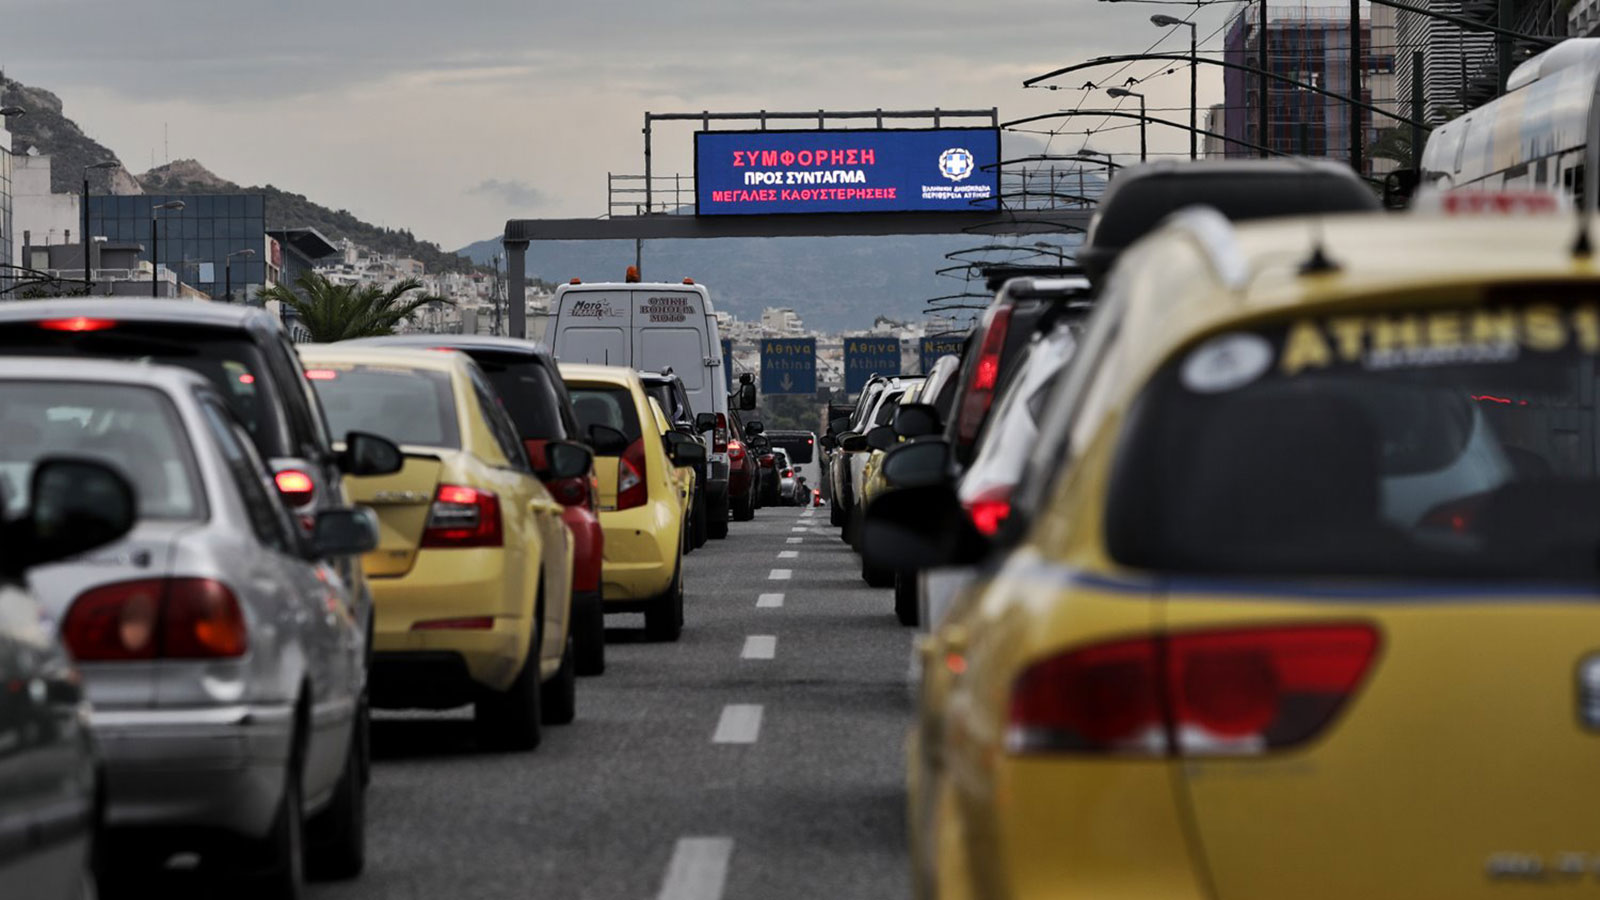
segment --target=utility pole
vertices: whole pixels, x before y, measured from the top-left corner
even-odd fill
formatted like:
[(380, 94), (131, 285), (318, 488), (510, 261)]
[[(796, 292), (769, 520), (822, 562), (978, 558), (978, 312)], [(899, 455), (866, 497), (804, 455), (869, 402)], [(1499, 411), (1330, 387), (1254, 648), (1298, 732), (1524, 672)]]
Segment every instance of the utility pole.
[(1423, 138), (1422, 122), (1424, 114), (1423, 89), (1423, 51), (1413, 49), (1412, 54), (1411, 79), (1411, 117), (1413, 121), (1411, 128), (1411, 166), (1420, 176), (1422, 162)]
[[(1358, 101), (1362, 99), (1361, 87), (1363, 65), (1360, 0), (1350, 0), (1350, 51), (1349, 96)], [(1347, 107), (1350, 118), (1350, 160), (1352, 169), (1359, 175), (1364, 174), (1363, 157), (1365, 134), (1362, 125), (1361, 108), (1352, 105)], [(1502, 6), (1507, 0), (1501, 0)]]
[(1258, 89), (1258, 126), (1259, 130), (1258, 143), (1261, 147), (1260, 154), (1261, 158), (1268, 158), (1270, 143), (1269, 134), (1269, 106), (1268, 53), (1267, 49), (1268, 33), (1268, 0), (1258, 0), (1259, 8), (1257, 63), (1259, 71), (1257, 75)]

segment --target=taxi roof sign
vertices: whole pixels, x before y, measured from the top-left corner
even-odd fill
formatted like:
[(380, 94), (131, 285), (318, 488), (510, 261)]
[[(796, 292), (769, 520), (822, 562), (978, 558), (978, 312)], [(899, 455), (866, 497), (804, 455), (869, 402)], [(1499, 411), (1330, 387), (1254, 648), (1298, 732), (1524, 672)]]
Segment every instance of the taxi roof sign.
[(1574, 211), (1574, 204), (1566, 194), (1547, 191), (1519, 190), (1456, 190), (1452, 191), (1430, 191), (1418, 195), (1411, 208), (1417, 213), (1450, 216), (1511, 216), (1569, 214)]

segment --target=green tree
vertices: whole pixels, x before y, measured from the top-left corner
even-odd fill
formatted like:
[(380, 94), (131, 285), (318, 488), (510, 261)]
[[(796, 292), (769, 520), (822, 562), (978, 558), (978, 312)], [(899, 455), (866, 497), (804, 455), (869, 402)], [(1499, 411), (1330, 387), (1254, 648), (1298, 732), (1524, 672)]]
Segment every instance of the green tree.
[(317, 342), (327, 343), (356, 338), (392, 334), (397, 326), (424, 305), (437, 302), (450, 303), (447, 298), (412, 293), (421, 289), (421, 282), (413, 278), (405, 279), (386, 288), (334, 284), (319, 273), (310, 270), (297, 278), (294, 290), (282, 284), (274, 285), (259, 294), (262, 302), (275, 300), (292, 309)]
[(1412, 163), (1412, 136), (1410, 126), (1379, 129), (1377, 138), (1368, 149), (1368, 155), (1374, 159), (1382, 159), (1394, 161), (1406, 166)]

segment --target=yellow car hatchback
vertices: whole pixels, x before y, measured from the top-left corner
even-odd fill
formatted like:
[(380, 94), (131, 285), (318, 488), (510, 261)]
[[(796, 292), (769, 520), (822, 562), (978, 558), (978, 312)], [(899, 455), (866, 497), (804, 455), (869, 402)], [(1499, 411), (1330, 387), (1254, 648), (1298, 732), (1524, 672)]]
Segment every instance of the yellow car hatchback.
[[(530, 749), (540, 743), (540, 725), (569, 723), (575, 715), (574, 653), (570, 625), (572, 543), (558, 504), (546, 491), (488, 380), (469, 356), (457, 352), (325, 345), (301, 348), (300, 354), (331, 424), (388, 436), (402, 447), (407, 459), (398, 474), (345, 479), (353, 501), (374, 508), (380, 523), (380, 546), (363, 559), (376, 604), (372, 694), (374, 706), (393, 708), (448, 708), (473, 703), (481, 739), (497, 748)], [(590, 450), (572, 442), (550, 442), (545, 453), (551, 479), (586, 473)]]
[[(932, 637), (926, 663), (936, 668), (910, 751), (912, 853), (918, 896), (944, 898), (1465, 898), (1600, 891), (1600, 809), (1586, 789), (1600, 781), (1600, 382), (1600, 279), (1573, 219), (1461, 220), (1394, 215), (1288, 220), (1234, 229), (1217, 215), (1190, 211), (1128, 251), (1113, 274), (1066, 379), (1052, 399), (1000, 553)], [(903, 488), (876, 497), (863, 526), (863, 549), (880, 565), (979, 560), (988, 548), (938, 473), (949, 451), (920, 441), (889, 451), (882, 465)]]
[(693, 439), (675, 432), (661, 433), (661, 423), (637, 373), (627, 368), (562, 363), (559, 367), (580, 426), (595, 451), (595, 470), (599, 485), (601, 523), (605, 538), (601, 584), (606, 613), (643, 612), (647, 635), (655, 640), (677, 641), (684, 623), (682, 563), (685, 530), (690, 522), (686, 492), (693, 493), (680, 468), (703, 462), (705, 448)]

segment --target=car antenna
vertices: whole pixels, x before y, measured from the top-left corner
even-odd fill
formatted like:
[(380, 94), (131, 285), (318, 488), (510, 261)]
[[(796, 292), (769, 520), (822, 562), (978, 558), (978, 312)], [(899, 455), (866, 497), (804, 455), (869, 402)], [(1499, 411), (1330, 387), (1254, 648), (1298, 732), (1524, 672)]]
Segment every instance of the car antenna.
[(1335, 272), (1340, 270), (1341, 266), (1328, 257), (1325, 251), (1325, 237), (1322, 216), (1316, 216), (1312, 224), (1312, 237), (1313, 243), (1311, 255), (1300, 265), (1299, 272), (1302, 276)]
[(1593, 248), (1590, 231), (1590, 217), (1586, 209), (1580, 204), (1578, 219), (1578, 232), (1571, 249), (1572, 255), (1576, 257), (1587, 258), (1593, 255)]

